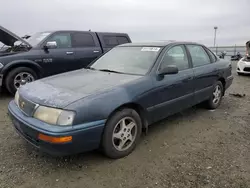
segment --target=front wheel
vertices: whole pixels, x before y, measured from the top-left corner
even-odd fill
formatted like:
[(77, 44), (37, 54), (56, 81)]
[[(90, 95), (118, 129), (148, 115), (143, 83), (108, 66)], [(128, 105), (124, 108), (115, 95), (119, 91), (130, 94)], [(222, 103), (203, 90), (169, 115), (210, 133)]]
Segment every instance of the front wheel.
[(19, 67), (10, 71), (6, 77), (5, 81), (5, 85), (7, 89), (10, 93), (14, 95), (16, 91), (20, 86), (25, 85), (25, 84), (36, 80), (37, 78), (37, 74), (31, 68), (25, 67)]
[(125, 157), (133, 151), (139, 139), (141, 134), (142, 128), (141, 118), (140, 117), (136, 111), (132, 109), (125, 108), (123, 109), (118, 111), (107, 121), (102, 140), (102, 147), (105, 154), (107, 156), (114, 159), (119, 158)]
[(207, 102), (207, 107), (210, 109), (216, 109), (220, 104), (221, 103), (224, 91), (224, 88), (221, 82), (219, 81), (217, 81), (214, 86), (213, 88), (213, 92), (210, 97), (208, 101)]

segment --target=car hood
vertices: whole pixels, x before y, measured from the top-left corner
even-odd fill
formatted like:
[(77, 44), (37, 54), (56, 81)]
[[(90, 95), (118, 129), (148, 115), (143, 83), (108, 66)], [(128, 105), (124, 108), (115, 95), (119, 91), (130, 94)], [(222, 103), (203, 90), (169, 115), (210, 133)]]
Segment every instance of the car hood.
[(14, 46), (14, 44), (16, 41), (20, 41), (29, 46), (32, 47), (29, 43), (16, 35), (10, 31), (5, 28), (1, 26), (0, 27), (0, 42), (1, 42), (6, 45), (9, 46)]
[(26, 99), (41, 105), (49, 106), (59, 108), (63, 108), (76, 101), (83, 98), (87, 97), (91, 95), (96, 95), (104, 92), (109, 91), (127, 83), (142, 77), (142, 76), (123, 74), (105, 72), (86, 69), (82, 69), (75, 71), (66, 73), (50, 77), (33, 82), (22, 86), (19, 90), (20, 95)]

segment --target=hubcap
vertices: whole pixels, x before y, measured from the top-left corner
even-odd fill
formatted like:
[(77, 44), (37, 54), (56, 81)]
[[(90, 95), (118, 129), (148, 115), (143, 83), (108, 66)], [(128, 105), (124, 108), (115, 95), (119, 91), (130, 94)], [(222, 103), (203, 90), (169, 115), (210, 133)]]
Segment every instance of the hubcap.
[(27, 83), (31, 82), (35, 80), (33, 75), (27, 72), (22, 72), (18, 74), (17, 74), (14, 79), (14, 85), (17, 90), (21, 85), (25, 85)]
[(113, 132), (112, 138), (113, 146), (119, 151), (124, 151), (128, 149), (134, 143), (137, 133), (137, 125), (134, 119), (130, 117), (126, 117), (122, 119), (121, 119), (116, 125)]
[(218, 104), (220, 101), (222, 93), (222, 90), (220, 86), (218, 85), (217, 85), (214, 90), (213, 95), (213, 102), (214, 104)]

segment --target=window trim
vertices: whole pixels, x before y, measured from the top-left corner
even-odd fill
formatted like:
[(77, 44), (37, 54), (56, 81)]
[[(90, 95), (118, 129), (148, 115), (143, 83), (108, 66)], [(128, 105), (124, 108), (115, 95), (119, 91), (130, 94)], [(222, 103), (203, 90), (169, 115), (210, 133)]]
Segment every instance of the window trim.
[(185, 44), (175, 44), (173, 45), (172, 45), (168, 48), (166, 49), (161, 58), (159, 61), (158, 68), (157, 66), (156, 74), (159, 74), (159, 69), (162, 63), (163, 58), (164, 58), (166, 53), (171, 49), (174, 47), (179, 46), (183, 46), (184, 49), (186, 53), (188, 61), (189, 68), (182, 70), (177, 71), (180, 72), (188, 70), (192, 68), (192, 65), (190, 63), (190, 58), (187, 50)]
[[(210, 56), (207, 52), (205, 48), (204, 50), (204, 46), (199, 44), (185, 44), (186, 47), (190, 56), (190, 59), (192, 64), (192, 68), (195, 68), (208, 65), (211, 64), (212, 64), (212, 62)], [(192, 56), (188, 48), (188, 45), (192, 45), (199, 46), (205, 51), (205, 55), (206, 53), (209, 59), (210, 63), (202, 65), (196, 66), (194, 66)]]
[(44, 45), (45, 46), (48, 41), (49, 43), (49, 39), (56, 35), (61, 34), (66, 34), (64, 33), (69, 34), (71, 42), (71, 47), (65, 48), (54, 48), (57, 49), (67, 49), (71, 48), (69, 49), (73, 48), (72, 45), (72, 33), (67, 31), (58, 31), (60, 32), (56, 32), (52, 33), (42, 42), (40, 47), (42, 48), (40, 49), (44, 49)]

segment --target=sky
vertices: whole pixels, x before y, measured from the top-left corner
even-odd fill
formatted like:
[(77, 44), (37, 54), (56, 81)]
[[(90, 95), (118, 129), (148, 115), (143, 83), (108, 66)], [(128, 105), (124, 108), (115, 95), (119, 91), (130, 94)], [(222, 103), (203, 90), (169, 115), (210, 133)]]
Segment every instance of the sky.
[(214, 36), (214, 26), (218, 26), (216, 45), (220, 46), (229, 45), (245, 45), (246, 41), (250, 40), (250, 0), (7, 0), (0, 0), (1, 5), (0, 10), (0, 25), (19, 35), (32, 34), (39, 31), (67, 29), (68, 30), (86, 30), (110, 32), (124, 32), (128, 33), (134, 42), (166, 40), (191, 41), (198, 42), (209, 46), (213, 46)]

